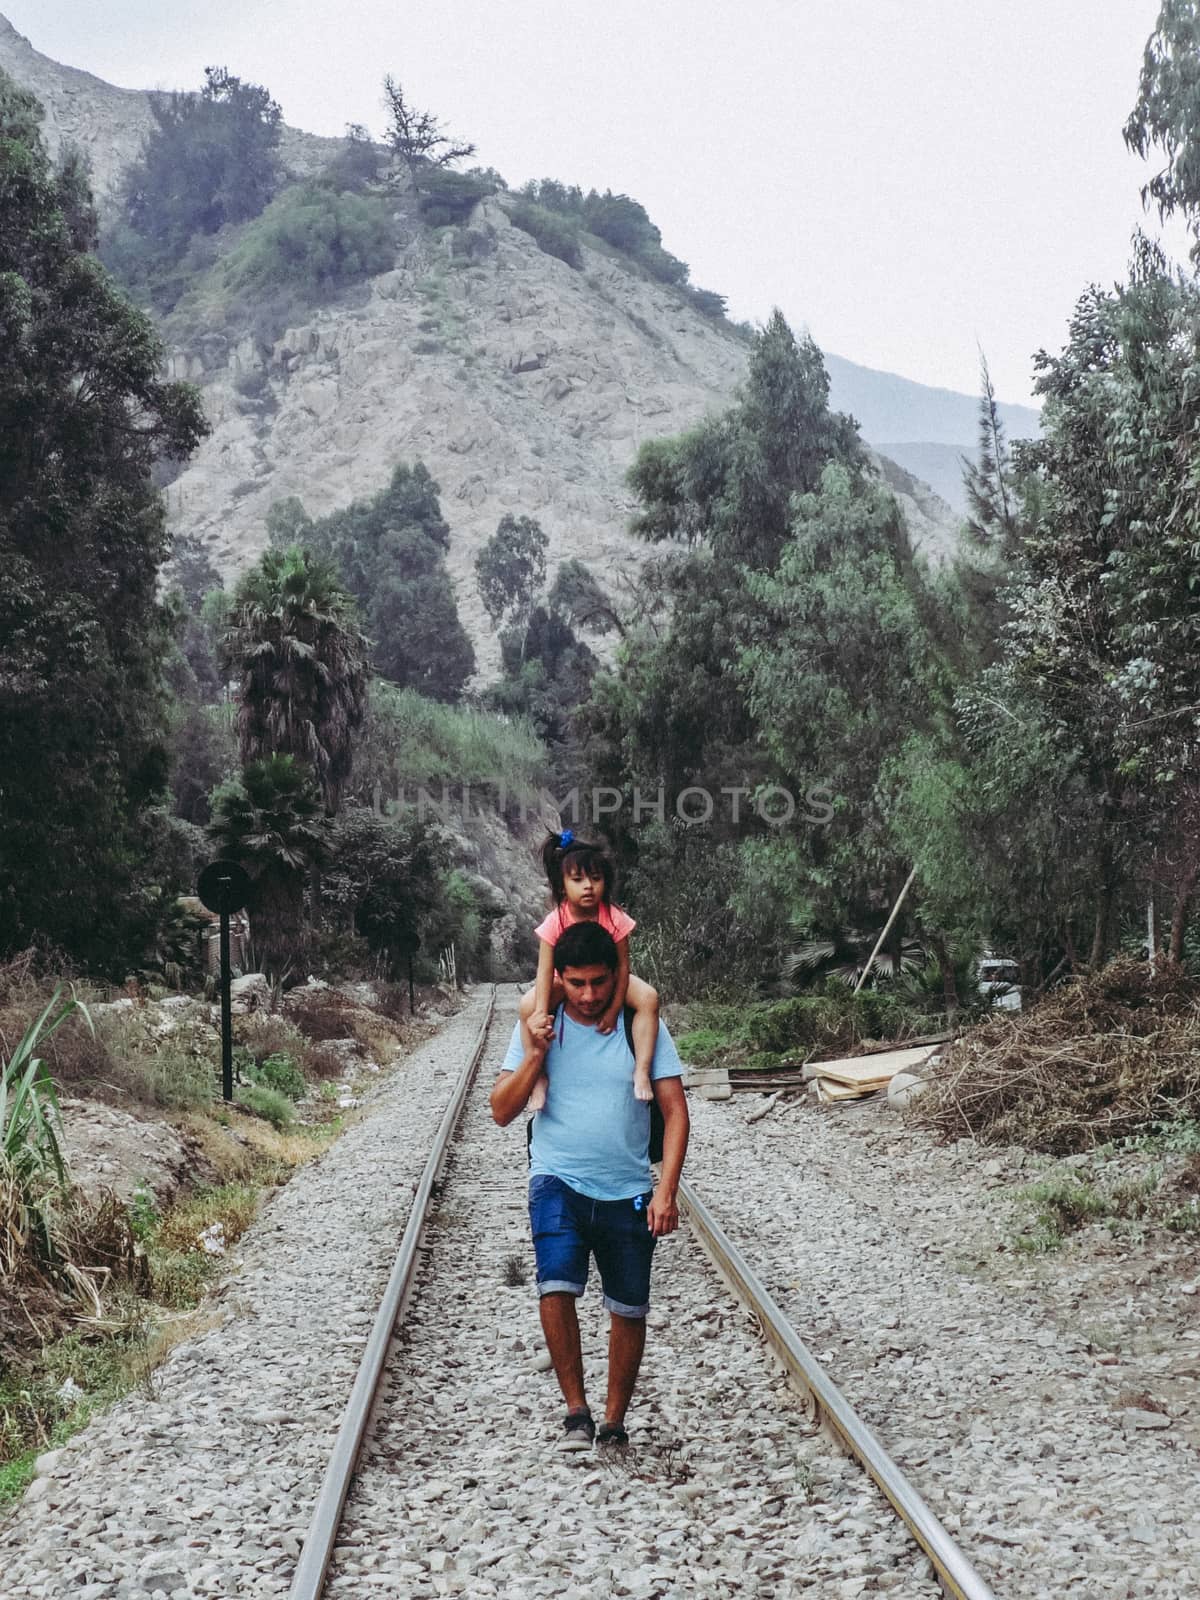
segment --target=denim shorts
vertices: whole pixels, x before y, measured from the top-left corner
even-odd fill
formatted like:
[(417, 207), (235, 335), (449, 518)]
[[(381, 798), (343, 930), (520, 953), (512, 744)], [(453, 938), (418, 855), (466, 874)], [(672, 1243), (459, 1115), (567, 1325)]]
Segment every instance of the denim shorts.
[(530, 1179), (529, 1204), (539, 1295), (561, 1291), (580, 1297), (586, 1286), (590, 1255), (594, 1255), (602, 1286), (604, 1306), (610, 1311), (629, 1318), (641, 1318), (648, 1314), (651, 1262), (656, 1241), (648, 1226), (648, 1208), (652, 1192), (617, 1201), (595, 1200), (576, 1191), (555, 1176), (537, 1174)]

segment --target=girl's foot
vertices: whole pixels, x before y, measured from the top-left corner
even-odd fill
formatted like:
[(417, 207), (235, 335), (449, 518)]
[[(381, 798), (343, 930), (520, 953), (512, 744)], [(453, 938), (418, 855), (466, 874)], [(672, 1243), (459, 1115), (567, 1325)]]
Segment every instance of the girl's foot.
[(544, 1109), (547, 1097), (548, 1078), (546, 1074), (542, 1072), (536, 1081), (527, 1103), (527, 1109), (534, 1112), (539, 1112)]
[(654, 1097), (649, 1070), (640, 1066), (635, 1067), (634, 1093), (637, 1100), (643, 1102), (651, 1102)]

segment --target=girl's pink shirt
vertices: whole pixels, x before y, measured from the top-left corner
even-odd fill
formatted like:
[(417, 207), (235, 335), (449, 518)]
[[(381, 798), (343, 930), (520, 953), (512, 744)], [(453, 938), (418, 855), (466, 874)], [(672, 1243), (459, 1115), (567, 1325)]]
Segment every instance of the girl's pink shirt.
[[(566, 928), (579, 921), (588, 920), (573, 915), (568, 904), (564, 900), (535, 929), (536, 936), (553, 946)], [(608, 932), (617, 943), (626, 938), (636, 926), (636, 922), (618, 906), (601, 903), (596, 920), (598, 924)]]

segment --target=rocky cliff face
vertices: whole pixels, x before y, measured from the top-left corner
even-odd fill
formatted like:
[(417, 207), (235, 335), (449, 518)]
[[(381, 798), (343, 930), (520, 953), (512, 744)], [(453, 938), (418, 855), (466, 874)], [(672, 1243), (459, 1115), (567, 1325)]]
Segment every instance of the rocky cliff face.
[(473, 583), (473, 556), (506, 511), (538, 517), (549, 538), (553, 560), (579, 556), (602, 577), (645, 552), (623, 532), (631, 509), (623, 475), (642, 439), (677, 431), (728, 402), (745, 366), (745, 345), (606, 255), (588, 251), (582, 274), (544, 253), (509, 221), (501, 200), (479, 204), (469, 227), (432, 234), (414, 224), (395, 267), (341, 304), (323, 306), (267, 349), (250, 338), (229, 342), (203, 338), (173, 359), (175, 373), (201, 383), (214, 432), (168, 491), (172, 524), (208, 541), (221, 568), (236, 571), (263, 547), (263, 517), (274, 499), (297, 494), (311, 513), (323, 513), (383, 486), (397, 461), (423, 460), (441, 485), (443, 509), (453, 531), (450, 561), (464, 618), (488, 664), (493, 644)]
[[(585, 248), (583, 272), (547, 255), (510, 223), (502, 197), (481, 202), (465, 227), (432, 232), (418, 223), (411, 201), (400, 192), (396, 201), (399, 248), (394, 268), (337, 301), (321, 306), (269, 343), (249, 331), (198, 327), (170, 356), (173, 374), (199, 383), (214, 431), (166, 492), (173, 529), (203, 538), (221, 570), (231, 576), (252, 562), (265, 544), (264, 516), (274, 500), (295, 494), (312, 514), (322, 514), (383, 487), (397, 462), (423, 460), (440, 484), (461, 608), (485, 673), (496, 659), (496, 646), (474, 588), (472, 559), (505, 512), (537, 516), (550, 539), (552, 562), (578, 556), (604, 580), (645, 553), (624, 531), (631, 507), (623, 476), (642, 440), (678, 431), (729, 404), (746, 365), (747, 347), (729, 327), (712, 321), (616, 259)], [(0, 17), (0, 65), (41, 98), (52, 149), (72, 139), (92, 156), (97, 190), (108, 195), (149, 126), (148, 98), (47, 60)], [(906, 474), (888, 472), (918, 545), (937, 554), (955, 538), (953, 514), (934, 494)], [(334, 143), (289, 131), (283, 155), (294, 174), (313, 170)]]

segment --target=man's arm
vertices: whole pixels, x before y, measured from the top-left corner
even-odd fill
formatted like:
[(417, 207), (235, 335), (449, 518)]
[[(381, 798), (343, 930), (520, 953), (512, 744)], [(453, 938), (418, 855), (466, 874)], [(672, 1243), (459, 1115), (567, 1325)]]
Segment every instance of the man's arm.
[(653, 1081), (653, 1090), (664, 1120), (663, 1153), (659, 1179), (648, 1210), (648, 1219), (651, 1232), (658, 1238), (678, 1229), (677, 1191), (688, 1144), (690, 1121), (682, 1077), (669, 1077)]
[(490, 1105), (494, 1120), (501, 1128), (509, 1125), (524, 1109), (536, 1081), (542, 1070), (549, 1042), (535, 1036), (521, 1063), (515, 1070), (500, 1072), (490, 1096)]

